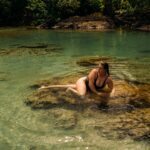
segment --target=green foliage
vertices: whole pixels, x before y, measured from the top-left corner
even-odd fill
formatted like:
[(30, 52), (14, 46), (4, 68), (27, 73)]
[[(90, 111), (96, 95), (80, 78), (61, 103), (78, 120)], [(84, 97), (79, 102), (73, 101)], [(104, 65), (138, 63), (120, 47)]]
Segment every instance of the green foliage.
[(6, 24), (7, 24), (8, 19), (6, 18), (9, 17), (11, 14), (11, 2), (8, 0), (1, 0), (0, 3), (0, 11), (1, 9), (0, 14), (0, 24), (3, 24), (1, 25)]
[(26, 18), (28, 22), (29, 22), (33, 25), (37, 25), (41, 23), (43, 23), (47, 16), (48, 15), (47, 6), (44, 1), (40, 0), (29, 0), (27, 1), (26, 12)]
[(24, 24), (24, 20), (23, 19), (25, 11), (25, 6), (27, 2), (27, 0), (11, 0), (12, 3), (11, 8), (11, 15), (12, 19), (11, 19), (13, 24), (15, 25), (17, 21), (20, 26), (20, 24)]
[(104, 7), (104, 5), (103, 0), (87, 0), (88, 6), (90, 11), (93, 12), (99, 11), (103, 11)]
[(120, 7), (118, 11), (120, 14), (125, 13), (131, 12), (134, 11), (128, 0), (120, 0)]
[(29, 24), (36, 25), (41, 24), (43, 23), (50, 18), (54, 19), (52, 20), (57, 20), (66, 18), (75, 15), (80, 15), (82, 16), (97, 12), (104, 13), (104, 15), (108, 15), (111, 16), (115, 13), (124, 14), (134, 14), (141, 13), (150, 12), (150, 0), (0, 0), (0, 26), (17, 25), (31, 25)]
[(128, 0), (131, 6), (136, 9), (150, 9), (150, 0)]
[(57, 17), (64, 18), (71, 16), (76, 14), (80, 6), (80, 1), (78, 0), (51, 0), (49, 7), (52, 7), (49, 9), (52, 14)]
[(113, 6), (112, 2), (113, 4), (112, 0), (103, 0), (104, 2), (104, 12), (103, 10), (104, 15), (111, 16), (115, 15), (114, 14)]
[(113, 8), (116, 12), (121, 14), (125, 13), (132, 14), (136, 13), (137, 11), (142, 13), (142, 12), (146, 10), (150, 10), (150, 0), (112, 0), (113, 4)]
[(104, 8), (104, 5), (103, 0), (80, 0), (81, 5), (80, 6), (80, 13), (81, 15), (85, 15), (96, 12), (102, 12)]
[(24, 14), (24, 7), (26, 3), (26, 0), (0, 0), (0, 25), (17, 25), (22, 23), (22, 19)]

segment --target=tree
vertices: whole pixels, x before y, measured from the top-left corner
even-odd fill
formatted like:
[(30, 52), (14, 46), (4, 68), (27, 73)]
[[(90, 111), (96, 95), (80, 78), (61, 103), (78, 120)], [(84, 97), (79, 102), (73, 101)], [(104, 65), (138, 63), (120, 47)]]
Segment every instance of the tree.
[(0, 23), (1, 27), (3, 25), (9, 26), (8, 25), (10, 26), (11, 24), (11, 26), (23, 24), (24, 14), (24, 9), (26, 4), (26, 0), (1, 0), (0, 3)]
[(11, 0), (11, 24), (14, 25), (20, 25), (24, 24), (24, 19), (25, 7), (27, 4), (27, 0)]
[(104, 0), (104, 15), (113, 16), (114, 15), (113, 10), (112, 4), (112, 0)]
[(80, 1), (78, 0), (51, 0), (50, 4), (52, 5), (50, 6), (51, 5), (48, 6), (52, 8), (50, 8), (50, 11), (54, 16), (62, 18), (66, 18), (68, 17), (76, 14), (80, 6)]
[(47, 16), (48, 15), (47, 6), (44, 1), (40, 0), (27, 0), (26, 12), (25, 13), (26, 18), (26, 22), (31, 23), (33, 25), (37, 25), (43, 23)]
[(1, 9), (0, 14), (0, 26), (7, 25), (9, 24), (9, 22), (11, 14), (11, 1), (9, 0), (1, 0), (0, 3), (0, 11)]
[(80, 14), (82, 15), (86, 15), (96, 12), (102, 12), (104, 8), (104, 5), (103, 0), (80, 0)]

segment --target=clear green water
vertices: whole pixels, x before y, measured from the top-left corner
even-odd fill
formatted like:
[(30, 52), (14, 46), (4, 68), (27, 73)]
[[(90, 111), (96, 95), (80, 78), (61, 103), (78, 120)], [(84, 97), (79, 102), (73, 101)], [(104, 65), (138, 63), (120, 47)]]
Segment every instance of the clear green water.
[[(148, 144), (143, 142), (135, 142), (130, 139), (120, 140), (109, 140), (103, 137), (88, 127), (78, 125), (76, 128), (69, 130), (54, 128), (54, 118), (51, 118), (46, 110), (33, 110), (25, 105), (24, 101), (28, 95), (32, 92), (29, 86), (37, 82), (36, 81), (51, 77), (68, 75), (85, 69), (76, 65), (76, 60), (83, 56), (100, 56), (111, 57), (119, 59), (126, 59), (133, 64), (139, 64), (139, 71), (141, 68), (143, 73), (131, 70), (126, 64), (122, 67), (116, 70), (112, 68), (113, 77), (118, 77), (123, 79), (127, 77), (131, 80), (137, 80), (143, 82), (150, 82), (150, 78), (148, 74), (150, 70), (149, 67), (150, 61), (150, 33), (142, 32), (124, 32), (120, 30), (119, 31), (105, 32), (83, 32), (61, 31), (39, 30), (13, 29), (0, 29), (0, 51), (5, 51), (11, 49), (12, 47), (24, 45), (35, 45), (38, 43), (55, 44), (63, 48), (60, 54), (52, 55), (10, 55), (0, 56), (0, 149), (5, 150), (15, 149), (22, 150), (33, 150), (66, 149), (72, 150), (77, 149), (81, 150), (86, 149), (97, 150), (95, 149), (108, 150), (149, 150), (150, 148)], [(82, 113), (81, 115), (82, 120), (83, 118)]]

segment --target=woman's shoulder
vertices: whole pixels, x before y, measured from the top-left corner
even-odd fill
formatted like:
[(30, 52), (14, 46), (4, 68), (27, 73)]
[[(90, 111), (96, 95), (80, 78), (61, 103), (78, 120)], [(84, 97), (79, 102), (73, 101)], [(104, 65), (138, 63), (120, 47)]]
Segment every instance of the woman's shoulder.
[(91, 72), (96, 73), (99, 71), (95, 68), (91, 70)]
[(112, 78), (113, 77), (109, 76), (108, 75), (107, 82), (112, 82)]
[(96, 70), (95, 68), (91, 70), (88, 76), (88, 77), (92, 77), (92, 78), (96, 76), (97, 72), (97, 68)]

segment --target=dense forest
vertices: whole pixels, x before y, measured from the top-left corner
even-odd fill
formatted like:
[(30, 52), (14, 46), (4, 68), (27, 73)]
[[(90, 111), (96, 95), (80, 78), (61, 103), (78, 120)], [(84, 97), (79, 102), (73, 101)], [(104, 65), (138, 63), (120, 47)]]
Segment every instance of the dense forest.
[(136, 16), (138, 15), (143, 16), (148, 15), (149, 17), (150, 11), (150, 0), (0, 0), (0, 26), (12, 26), (33, 25), (38, 25), (46, 22), (53, 23), (72, 16), (84, 16), (97, 12), (110, 17), (113, 18), (118, 15), (129, 15)]

